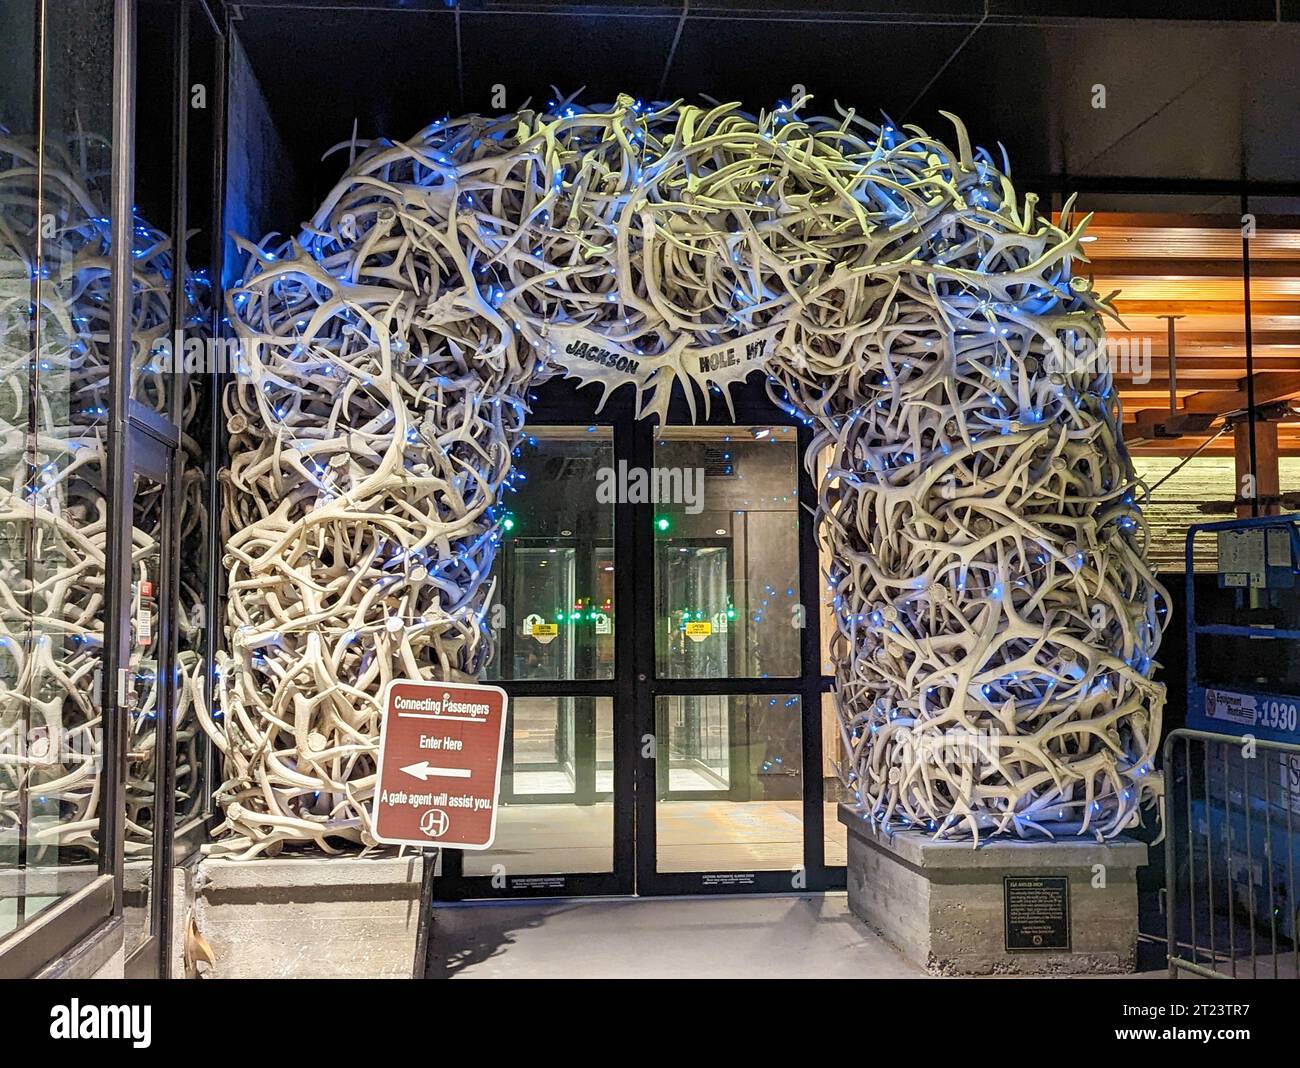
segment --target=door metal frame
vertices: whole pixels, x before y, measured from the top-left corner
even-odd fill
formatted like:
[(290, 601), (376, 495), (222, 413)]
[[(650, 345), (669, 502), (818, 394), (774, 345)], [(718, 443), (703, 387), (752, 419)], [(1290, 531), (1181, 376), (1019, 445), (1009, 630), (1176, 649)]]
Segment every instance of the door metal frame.
[[(127, 462), (123, 471), (123, 489), (131, 507), (124, 513), (128, 534), (133, 525), (135, 476), (139, 475), (159, 483), (162, 496), (159, 539), (160, 557), (160, 579), (157, 600), (159, 614), (156, 679), (158, 695), (154, 746), (160, 755), (155, 764), (151, 889), (148, 913), (152, 932), (125, 960), (126, 978), (168, 978), (172, 922), (171, 904), (175, 819), (175, 716), (177, 692), (175, 670), (177, 639), (173, 601), (177, 591), (179, 560), (174, 537), (178, 485), (178, 437), (175, 427), (132, 399), (129, 405)], [(135, 577), (128, 550), (128, 568), (122, 590), (125, 601), (118, 606), (127, 650), (119, 672), (129, 672), (130, 610)], [(120, 707), (127, 691), (121, 680), (115, 692), (123, 725), (124, 756), (127, 746), (125, 725), (131, 706)]]
[[(617, 504), (614, 517), (615, 597), (615, 670), (613, 680), (498, 681), (512, 697), (566, 695), (583, 698), (611, 697), (614, 711), (614, 871), (610, 873), (558, 873), (552, 876), (465, 876), (462, 852), (445, 849), (434, 895), (441, 901), (488, 898), (818, 891), (844, 889), (845, 868), (825, 866), (823, 831), (821, 701), (833, 682), (820, 672), (820, 572), (815, 530), (816, 489), (803, 463), (813, 433), (798, 416), (772, 403), (758, 381), (734, 393), (734, 420), (722, 404), (715, 405), (708, 425), (784, 425), (797, 427), (799, 584), (805, 624), (800, 633), (800, 675), (783, 678), (656, 679), (654, 597), (647, 596), (654, 551), (653, 504)], [(803, 780), (803, 869), (794, 871), (660, 873), (656, 869), (655, 697), (669, 694), (712, 695), (796, 695), (801, 701)], [(636, 419), (629, 398), (615, 393), (598, 415), (591, 394), (566, 381), (557, 381), (530, 395), (532, 426), (596, 425), (613, 427), (614, 460), (645, 468), (653, 466), (656, 422)], [(694, 422), (688, 412), (674, 404), (668, 424), (681, 427)]]

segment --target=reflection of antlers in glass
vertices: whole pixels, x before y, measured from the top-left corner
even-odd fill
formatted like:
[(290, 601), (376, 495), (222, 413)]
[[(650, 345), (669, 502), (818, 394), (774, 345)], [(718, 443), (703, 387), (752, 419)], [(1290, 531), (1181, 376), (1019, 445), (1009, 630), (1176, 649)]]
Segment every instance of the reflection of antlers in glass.
[[(1164, 690), (1147, 679), (1161, 628), (1160, 589), (1143, 560), (1143, 529), (1108, 370), (1069, 355), (1102, 336), (1103, 301), (1069, 271), (1082, 233), (1041, 220), (957, 124), (957, 152), (917, 130), (875, 126), (851, 114), (803, 119), (787, 108), (752, 119), (733, 107), (645, 106), (622, 97), (615, 106), (439, 121), (406, 144), (376, 143), (364, 149), (295, 242), (255, 247), (228, 309), (245, 351), (224, 405), (234, 461), (224, 480), (230, 647), (210, 732), (226, 756), (224, 850), (247, 857), (297, 841), (368, 844), (380, 691), (390, 677), (474, 678), (491, 653), (484, 615), (498, 535), (493, 502), (510, 486), (510, 456), (524, 421), (527, 386), (557, 372), (551, 329), (582, 324), (621, 351), (663, 357), (638, 399), (661, 415), (680, 367), (678, 344), (707, 347), (769, 327), (780, 331), (767, 367), (773, 398), (818, 428), (811, 457), (830, 456), (818, 511), (835, 593), (834, 653), (846, 775), (865, 813), (887, 825), (924, 824), (939, 833), (1119, 832), (1162, 787), (1152, 768)], [(974, 730), (996, 738), (985, 765), (943, 756), (955, 748), (906, 743), (910, 734)]]
[[(0, 753), (0, 833), (23, 822), (22, 789), (38, 796), (37, 809), (58, 816), (29, 826), (29, 839), (39, 844), (79, 846), (94, 851), (99, 818), (101, 738), (99, 671), (102, 662), (105, 540), (108, 515), (105, 485), (110, 326), (111, 226), (100, 205), (102, 178), (91, 161), (107, 156), (105, 144), (87, 136), (62, 152), (47, 142), (39, 191), (36, 151), (18, 140), (0, 136), (0, 483)], [(155, 344), (170, 328), (172, 253), (166, 236), (136, 219), (134, 230), (133, 379), (138, 399), (160, 411), (179, 380), (154, 363)], [(151, 790), (154, 779), (154, 720), (139, 715), (130, 730), (128, 801)], [(178, 774), (192, 779), (199, 736), (192, 715), (178, 727)], [(160, 514), (155, 508), (133, 531), (133, 555), (137, 561), (154, 552)], [(180, 508), (187, 526), (205, 522), (201, 497), (188, 474)], [(182, 598), (182, 629), (192, 621), (197, 560), (182, 563), (189, 600)], [(148, 841), (151, 829), (128, 811), (128, 849)], [(199, 394), (197, 384), (187, 384), (181, 405), (186, 422), (193, 416)], [(197, 443), (187, 436), (183, 446), (190, 457), (200, 455)], [(192, 782), (184, 782), (185, 798), (199, 795)]]

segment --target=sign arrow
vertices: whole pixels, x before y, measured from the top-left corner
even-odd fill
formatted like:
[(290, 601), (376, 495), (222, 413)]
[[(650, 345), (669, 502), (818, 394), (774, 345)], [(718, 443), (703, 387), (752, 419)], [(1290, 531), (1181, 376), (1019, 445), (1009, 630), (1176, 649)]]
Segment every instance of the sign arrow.
[(433, 766), (426, 761), (422, 761), (418, 763), (405, 766), (399, 769), (403, 772), (424, 781), (431, 777), (469, 778), (471, 773), (470, 769), (456, 768), (448, 768)]

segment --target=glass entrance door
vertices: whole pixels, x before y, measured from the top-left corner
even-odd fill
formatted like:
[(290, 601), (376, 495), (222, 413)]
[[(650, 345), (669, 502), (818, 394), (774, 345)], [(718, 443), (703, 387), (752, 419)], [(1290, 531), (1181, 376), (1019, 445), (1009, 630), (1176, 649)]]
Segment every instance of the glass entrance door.
[(807, 550), (809, 516), (801, 508), (801, 457), (805, 443), (794, 426), (764, 422), (756, 425), (645, 427), (660, 486), (683, 486), (680, 496), (654, 503), (649, 524), (652, 599), (639, 604), (641, 625), (654, 633), (653, 659), (641, 688), (644, 719), (653, 724), (654, 791), (637, 796), (638, 892), (787, 891), (825, 883), (820, 774), (804, 777), (805, 766), (820, 768), (820, 728), (806, 726), (807, 709), (818, 708), (820, 678), (815, 661), (815, 615), (805, 605), (816, 597), (801, 563)]
[(602, 424), (534, 425), (516, 453), (513, 489), (499, 504), (500, 543), (488, 620), (496, 636), (496, 657), (485, 677), (510, 693), (497, 840), (487, 852), (446, 852), (438, 892), (444, 897), (772, 891), (842, 886), (842, 871), (825, 867), (821, 677), (818, 661), (817, 568), (808, 508), (812, 492), (800, 465), (807, 435), (773, 420), (747, 426), (661, 427), (624, 417)]
[(616, 623), (617, 567), (625, 563), (615, 545), (615, 499), (600, 491), (607, 473), (616, 466), (612, 426), (535, 426), (516, 450), (512, 492), (499, 504), (498, 524), (501, 540), (493, 572), (494, 592), (487, 619), (496, 638), (496, 655), (484, 678), (505, 687), (510, 697), (496, 841), (491, 850), (447, 855), (443, 891), (453, 896), (624, 893), (632, 891), (631, 853), (630, 716), (616, 724), (615, 708), (625, 706), (616, 677), (617, 643), (626, 640)]

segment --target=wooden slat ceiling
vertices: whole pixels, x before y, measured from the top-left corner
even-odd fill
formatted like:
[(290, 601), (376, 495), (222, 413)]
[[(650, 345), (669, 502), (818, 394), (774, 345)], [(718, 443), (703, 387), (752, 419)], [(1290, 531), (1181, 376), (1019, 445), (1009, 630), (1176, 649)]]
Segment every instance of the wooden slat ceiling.
[[(1119, 291), (1113, 303), (1123, 323), (1108, 323), (1108, 337), (1129, 343), (1151, 344), (1151, 381), (1136, 383), (1123, 367), (1115, 375), (1123, 406), (1126, 438), (1135, 453), (1179, 456), (1193, 451), (1223, 425), (1223, 416), (1244, 407), (1246, 369), (1241, 219), (1234, 215), (1197, 215), (1098, 213), (1093, 217), (1083, 249), (1088, 262), (1076, 262), (1076, 273), (1090, 276), (1101, 295)], [(1257, 403), (1292, 401), (1300, 408), (1300, 218), (1259, 216), (1250, 243), (1253, 358), (1256, 372)], [(1182, 316), (1176, 323), (1176, 392), (1178, 412), (1214, 415), (1211, 427), (1174, 438), (1155, 437), (1155, 430), (1169, 415), (1169, 359), (1166, 315)], [(1279, 443), (1282, 455), (1300, 456), (1300, 418), (1299, 414), (1280, 424)], [(1224, 433), (1204, 454), (1232, 454), (1232, 436)]]

